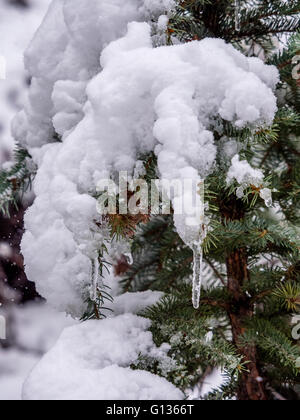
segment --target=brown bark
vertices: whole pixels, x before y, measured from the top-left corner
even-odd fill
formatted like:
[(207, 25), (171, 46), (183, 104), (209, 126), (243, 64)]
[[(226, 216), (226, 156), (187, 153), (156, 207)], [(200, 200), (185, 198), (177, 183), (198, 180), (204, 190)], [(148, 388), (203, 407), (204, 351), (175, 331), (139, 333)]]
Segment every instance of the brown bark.
[(231, 323), (234, 343), (246, 363), (247, 371), (242, 372), (238, 392), (238, 400), (267, 400), (267, 396), (264, 385), (261, 379), (258, 364), (256, 346), (241, 347), (239, 342), (241, 335), (245, 332), (245, 328), (243, 324), (245, 319), (253, 316), (254, 311), (252, 302), (244, 293), (242, 289), (243, 284), (249, 280), (249, 272), (247, 266), (247, 259), (246, 250), (242, 249), (237, 249), (227, 257), (228, 289), (232, 297), (232, 304), (228, 312)]
[[(10, 303), (11, 299), (6, 297), (11, 295), (12, 292), (15, 293), (14, 303), (21, 303), (39, 298), (33, 283), (28, 281), (24, 271), (24, 265), (23, 258), (20, 253), (20, 244), (23, 233), (23, 218), (24, 210), (21, 206), (18, 210), (12, 206), (11, 210), (11, 217), (5, 217), (0, 213), (0, 246), (4, 244), (10, 247), (7, 255), (3, 255), (0, 251), (0, 303), (1, 305)], [(10, 289), (11, 293), (7, 293)]]
[[(240, 337), (245, 331), (245, 320), (251, 318), (254, 314), (254, 304), (243, 290), (243, 286), (250, 280), (250, 274), (248, 268), (247, 250), (243, 248), (239, 248), (228, 254), (226, 260), (228, 283), (228, 290), (231, 296), (231, 304), (228, 310), (228, 315), (231, 323), (233, 338), (233, 342), (239, 353), (243, 356), (243, 360), (246, 364), (246, 370), (242, 372), (240, 379), (238, 391), (238, 400), (267, 400), (267, 394), (264, 383), (261, 377), (257, 356), (257, 351), (256, 346), (252, 346), (242, 347), (240, 343)], [(244, 216), (241, 203), (239, 203), (234, 199), (224, 205), (222, 211), (224, 220), (241, 220)]]

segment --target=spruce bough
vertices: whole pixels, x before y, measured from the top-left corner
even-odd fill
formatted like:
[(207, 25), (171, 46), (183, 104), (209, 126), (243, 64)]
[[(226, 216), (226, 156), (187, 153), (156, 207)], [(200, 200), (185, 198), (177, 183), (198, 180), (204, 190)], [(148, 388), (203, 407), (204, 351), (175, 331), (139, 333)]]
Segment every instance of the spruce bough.
[[(292, 315), (299, 310), (300, 297), (299, 236), (299, 201), (300, 171), (299, 148), (299, 81), (293, 78), (293, 59), (300, 51), (299, 20), (300, 5), (298, 1), (284, 2), (240, 2), (240, 28), (236, 27), (233, 1), (186, 1), (179, 3), (176, 15), (169, 21), (168, 37), (176, 36), (187, 42), (209, 36), (224, 38), (251, 56), (257, 54), (267, 62), (276, 65), (280, 72), (281, 82), (277, 89), (279, 109), (273, 126), (250, 137), (248, 132), (235, 131), (231, 126), (222, 134), (242, 142), (248, 139), (248, 146), (240, 155), (254, 166), (263, 170), (273, 192), (274, 207), (280, 209), (279, 216), (269, 210), (258, 194), (260, 189), (251, 185), (243, 199), (238, 199), (233, 188), (228, 188), (225, 181), (228, 168), (224, 167), (220, 158), (216, 171), (206, 179), (206, 199), (209, 203), (209, 214), (213, 228), (209, 233), (204, 247), (205, 255), (207, 288), (203, 291), (200, 309), (196, 311), (192, 308), (188, 281), (192, 273), (192, 253), (182, 242), (173, 228), (171, 218), (155, 218), (139, 230), (134, 242), (134, 263), (124, 277), (124, 290), (164, 290), (167, 294), (161, 302), (143, 313), (153, 321), (152, 331), (158, 344), (171, 340), (173, 354), (182, 369), (167, 377), (182, 388), (203, 382), (213, 367), (222, 367), (225, 372), (226, 380), (221, 388), (205, 396), (204, 399), (236, 399), (245, 400), (299, 399), (299, 367), (296, 362), (300, 356), (300, 346), (292, 336)], [(289, 40), (279, 52), (277, 41), (281, 33), (289, 33)], [(155, 364), (152, 371), (157, 372)]]

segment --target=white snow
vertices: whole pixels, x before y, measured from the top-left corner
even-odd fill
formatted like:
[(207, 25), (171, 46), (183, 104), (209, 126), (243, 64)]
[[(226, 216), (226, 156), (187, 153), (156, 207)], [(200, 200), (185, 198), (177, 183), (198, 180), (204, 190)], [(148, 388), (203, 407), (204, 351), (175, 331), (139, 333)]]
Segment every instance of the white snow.
[(264, 176), (263, 172), (261, 170), (252, 168), (250, 164), (246, 160), (240, 161), (239, 155), (235, 155), (232, 159), (232, 164), (228, 172), (227, 179), (227, 183), (230, 184), (233, 180), (237, 180), (238, 184), (243, 184), (245, 183), (250, 185), (251, 183), (257, 187), (263, 182)]
[[(54, 0), (44, 22), (26, 53), (26, 66), (33, 78), (28, 104), (14, 122), (14, 135), (28, 148), (39, 168), (33, 189), (38, 198), (25, 216), (26, 230), (22, 245), (28, 276), (51, 304), (76, 316), (82, 316), (91, 284), (92, 263), (107, 236), (107, 230), (101, 231), (95, 223), (100, 217), (96, 209), (96, 201), (91, 195), (99, 181), (113, 176), (119, 171), (128, 171), (132, 176), (139, 154), (155, 150), (161, 177), (169, 180), (189, 178), (198, 183), (209, 173), (215, 163), (216, 149), (212, 129), (216, 117), (221, 117), (241, 127), (247, 125), (254, 127), (272, 122), (276, 108), (276, 100), (272, 91), (278, 78), (277, 71), (262, 65), (257, 65), (220, 39), (209, 39), (173, 46), (152, 48), (151, 27), (142, 21), (167, 13), (172, 2), (151, 2), (132, 0), (92, 0), (87, 9), (83, 0)], [(179, 232), (186, 242), (193, 243), (200, 235), (202, 223), (193, 215), (183, 215), (175, 220)], [(62, 136), (62, 142), (51, 142), (54, 130)], [(186, 218), (197, 221), (187, 229)], [(184, 196), (172, 196), (172, 200), (189, 200)], [(262, 66), (266, 69), (262, 80)]]
[(140, 355), (147, 356), (164, 357), (168, 348), (163, 347), (159, 349), (154, 345), (151, 333), (147, 331), (150, 325), (149, 320), (130, 314), (126, 314), (102, 321), (87, 321), (77, 326), (66, 329), (55, 346), (42, 360), (33, 371), (24, 385), (23, 396), (24, 400), (154, 400), (183, 399), (183, 394), (171, 384), (164, 379), (145, 371), (132, 370), (128, 367), (137, 361)]
[(236, 193), (238, 198), (243, 198), (245, 190), (252, 185), (259, 189), (259, 193), (261, 197), (265, 202), (268, 207), (272, 207), (272, 191), (268, 188), (264, 188), (264, 176), (263, 172), (259, 169), (253, 168), (246, 160), (240, 161), (239, 155), (235, 155), (232, 159), (232, 163), (227, 175), (227, 184), (229, 185), (235, 181), (239, 184)]
[[(217, 150), (213, 133), (220, 118), (229, 121), (238, 128), (248, 127), (254, 130), (272, 122), (277, 108), (273, 91), (278, 81), (278, 71), (252, 58), (247, 58), (220, 39), (209, 39), (171, 46), (162, 46), (163, 34), (174, 2), (170, 0), (89, 0), (88, 8), (85, 0), (53, 0), (45, 19), (25, 54), (25, 66), (32, 80), (26, 105), (13, 122), (14, 138), (28, 149), (38, 167), (34, 185), (36, 200), (25, 216), (26, 231), (22, 243), (28, 277), (36, 283), (39, 292), (57, 309), (81, 317), (86, 308), (86, 300), (97, 286), (96, 263), (103, 244), (110, 241), (108, 229), (97, 211), (97, 203), (93, 195), (100, 180), (115, 177), (119, 171), (128, 171), (131, 177), (137, 172), (137, 162), (141, 154), (153, 151), (157, 155), (160, 178), (169, 180), (190, 178), (197, 186), (214, 167)], [(183, 399), (183, 394), (166, 380), (144, 371), (131, 370), (130, 366), (137, 363), (140, 356), (151, 357), (168, 366), (168, 346), (156, 347), (149, 329), (149, 321), (133, 314), (158, 300), (162, 294), (147, 292), (142, 294), (127, 294), (116, 298), (113, 307), (116, 313), (101, 321), (89, 321), (65, 330), (57, 343), (30, 374), (23, 391), (24, 399)], [(202, 272), (200, 244), (203, 239), (204, 205), (200, 197), (196, 213), (187, 212), (175, 217), (176, 228), (186, 243), (193, 247), (197, 244), (200, 267), (195, 269), (194, 306), (198, 305)], [(243, 183), (263, 179), (263, 174), (234, 156), (228, 179)], [(189, 207), (190, 191), (170, 195), (174, 205), (181, 200)], [(106, 279), (114, 281), (110, 272)]]

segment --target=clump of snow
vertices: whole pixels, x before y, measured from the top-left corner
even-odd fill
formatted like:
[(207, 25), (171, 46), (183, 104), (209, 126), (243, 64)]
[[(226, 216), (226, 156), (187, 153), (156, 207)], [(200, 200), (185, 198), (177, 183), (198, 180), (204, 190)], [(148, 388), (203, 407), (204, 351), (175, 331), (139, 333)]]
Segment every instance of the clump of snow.
[(246, 160), (240, 161), (239, 155), (235, 155), (232, 159), (232, 164), (228, 172), (227, 177), (227, 183), (229, 184), (235, 180), (239, 184), (245, 184), (249, 186), (251, 184), (255, 185), (258, 188), (263, 181), (264, 177), (262, 170), (252, 168), (250, 164)]
[(155, 14), (156, 16), (164, 12), (167, 13), (173, 10), (176, 6), (176, 1), (174, 0), (144, 0), (144, 8), (151, 14)]
[[(112, 177), (119, 171), (127, 171), (133, 177), (139, 155), (152, 151), (157, 154), (160, 177), (169, 180), (190, 178), (198, 185), (215, 164), (216, 148), (213, 133), (213, 124), (218, 116), (240, 127), (255, 127), (272, 122), (276, 109), (276, 100), (271, 88), (277, 83), (277, 72), (264, 65), (254, 63), (222, 40), (210, 39), (172, 46), (153, 47), (151, 28), (145, 21), (169, 13), (172, 1), (90, 0), (88, 9), (84, 0), (54, 0), (44, 22), (26, 53), (26, 66), (33, 78), (28, 104), (14, 122), (14, 136), (28, 148), (39, 169), (33, 186), (37, 199), (25, 217), (26, 231), (22, 245), (28, 276), (51, 304), (76, 316), (82, 316), (92, 280), (93, 264), (104, 241), (109, 240), (107, 228), (100, 230), (96, 202), (92, 195), (100, 179)], [(200, 200), (197, 214), (184, 214), (175, 220), (178, 230), (185, 241), (192, 245), (202, 234), (202, 221), (195, 216), (203, 213), (203, 204)], [(189, 197), (179, 194), (170, 197), (175, 204), (177, 200), (188, 201)], [(194, 221), (187, 230), (187, 219)], [(267, 69), (262, 79), (262, 65)], [(63, 141), (55, 141), (58, 134)]]
[[(165, 1), (131, 0), (89, 0), (89, 7), (86, 7), (86, 0), (54, 0), (43, 23), (25, 54), (25, 64), (28, 71), (33, 78), (28, 104), (18, 118), (18, 122), (14, 124), (15, 138), (31, 147), (37, 147), (50, 141), (54, 134), (54, 129), (57, 125), (57, 118), (60, 122), (62, 118), (55, 115), (61, 112), (60, 106), (56, 107), (56, 100), (51, 97), (55, 90), (59, 92), (59, 87), (65, 80), (69, 90), (68, 95), (70, 97), (70, 90), (76, 91), (75, 96), (71, 93), (71, 100), (64, 110), (66, 114), (74, 114), (74, 105), (87, 99), (84, 91), (80, 93), (79, 85), (89, 80), (101, 70), (99, 58), (103, 48), (112, 41), (125, 35), (128, 22), (148, 20), (170, 10), (172, 4), (169, 0)], [(74, 82), (71, 88), (69, 81)]]
[[(25, 384), (23, 395), (23, 400), (119, 400), (182, 400), (183, 396), (179, 390), (162, 378), (146, 371), (134, 370), (113, 365), (100, 369), (81, 368), (77, 365), (69, 364), (69, 366), (61, 365), (61, 363), (65, 363), (66, 358), (61, 358), (57, 360), (62, 369), (57, 369), (57, 364), (47, 359), (42, 362), (31, 375), (29, 379)], [(41, 384), (39, 379), (41, 375), (47, 375), (47, 379)], [(58, 382), (55, 381), (54, 373), (57, 374)], [(55, 357), (54, 350), (51, 357)]]
[(168, 25), (169, 21), (169, 19), (167, 15), (161, 15), (158, 21), (158, 28), (160, 31), (164, 31), (167, 30)]
[(258, 169), (253, 168), (246, 160), (240, 161), (239, 155), (235, 155), (232, 159), (232, 163), (227, 175), (227, 184), (229, 185), (236, 181), (239, 185), (236, 192), (238, 198), (243, 198), (245, 190), (251, 186), (256, 187), (259, 191), (260, 196), (265, 202), (268, 207), (272, 207), (272, 191), (268, 188), (264, 188), (264, 175), (262, 171)]
[(23, 396), (25, 400), (126, 400), (183, 399), (183, 394), (171, 384), (164, 379), (145, 371), (132, 370), (128, 367), (136, 362), (140, 356), (163, 357), (166, 351), (165, 346), (159, 349), (154, 345), (151, 333), (147, 330), (150, 325), (149, 320), (129, 314), (101, 321), (89, 321), (74, 327), (66, 329), (55, 346), (42, 360), (33, 371), (24, 385)]
[(253, 56), (249, 63), (249, 67), (250, 71), (257, 75), (263, 82), (273, 90), (275, 90), (276, 87), (280, 80), (278, 71), (276, 67), (274, 66), (266, 66), (264, 62), (264, 61), (259, 58)]

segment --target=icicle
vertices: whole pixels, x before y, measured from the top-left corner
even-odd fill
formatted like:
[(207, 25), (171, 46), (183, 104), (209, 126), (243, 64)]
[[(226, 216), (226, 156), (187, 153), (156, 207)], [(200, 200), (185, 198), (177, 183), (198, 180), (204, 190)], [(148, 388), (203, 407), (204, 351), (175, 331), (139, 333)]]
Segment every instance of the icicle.
[(202, 282), (203, 278), (203, 252), (202, 243), (200, 243), (193, 246), (193, 271), (194, 269), (193, 278), (193, 298), (192, 298), (194, 309), (198, 309), (200, 305), (201, 291)]
[(206, 236), (207, 231), (205, 225), (205, 202), (204, 195), (205, 191), (204, 180), (200, 180), (202, 181), (198, 184), (198, 196), (200, 197), (199, 214), (198, 216), (200, 221), (200, 237), (198, 242), (194, 243), (192, 247), (193, 253), (193, 297), (192, 299), (194, 308), (198, 309), (200, 305), (201, 291), (202, 282), (203, 278), (203, 242)]
[(91, 296), (90, 296), (92, 301), (95, 302), (97, 301), (98, 293), (98, 289), (99, 271), (99, 260), (97, 256), (92, 262), (92, 279)]
[(263, 188), (260, 192), (260, 197), (264, 200), (267, 207), (269, 208), (273, 207), (272, 191), (268, 188)]
[(235, 29), (238, 33), (239, 32), (241, 28), (240, 13), (240, 0), (235, 0)]
[(204, 179), (199, 179), (196, 184), (197, 190), (195, 192), (195, 183), (192, 189), (187, 192), (184, 197), (187, 201), (183, 203), (190, 206), (189, 208), (191, 211), (190, 201), (185, 197), (189, 197), (188, 194), (196, 194), (196, 202), (193, 209), (188, 216), (186, 212), (182, 214), (174, 211), (174, 222), (178, 233), (186, 245), (188, 245), (193, 252), (193, 283), (192, 302), (195, 309), (198, 309), (200, 305), (201, 289), (204, 269), (203, 264), (203, 249), (204, 241), (207, 235), (207, 226), (208, 222), (205, 218), (205, 183)]

